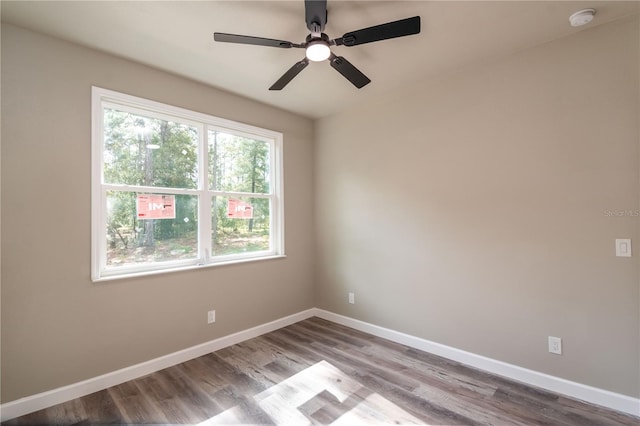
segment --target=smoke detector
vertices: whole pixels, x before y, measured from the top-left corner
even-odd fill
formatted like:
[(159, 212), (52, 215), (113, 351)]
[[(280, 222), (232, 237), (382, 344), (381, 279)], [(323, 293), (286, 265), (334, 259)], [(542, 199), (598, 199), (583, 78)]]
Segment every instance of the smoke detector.
[(589, 23), (593, 20), (596, 10), (594, 9), (584, 9), (576, 12), (572, 14), (569, 18), (570, 24), (574, 27), (578, 27)]

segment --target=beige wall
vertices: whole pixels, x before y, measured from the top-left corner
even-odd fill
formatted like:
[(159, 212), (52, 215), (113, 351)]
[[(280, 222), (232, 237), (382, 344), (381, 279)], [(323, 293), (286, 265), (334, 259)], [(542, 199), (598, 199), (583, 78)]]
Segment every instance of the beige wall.
[[(535, 370), (636, 397), (640, 396), (640, 302), (638, 260), (640, 242), (637, 216), (609, 217), (604, 211), (640, 210), (638, 42), (638, 20), (629, 20), (580, 32), (574, 36), (424, 83), (316, 123), (315, 140), (312, 121), (144, 66), (2, 24), (2, 403), (106, 373), (315, 306)], [(286, 259), (94, 284), (90, 281), (90, 90), (91, 84), (283, 132), (285, 137), (285, 194), (287, 202)], [(614, 238), (634, 238), (636, 255), (630, 259), (614, 257)], [(547, 354), (547, 335), (563, 337), (563, 356)], [(217, 309), (217, 324), (206, 326), (206, 310)], [(356, 305), (347, 305), (347, 291), (356, 292)], [(44, 215), (41, 205), (56, 205)]]
[[(315, 171), (318, 259), (317, 306), (328, 310), (506, 362), (627, 395), (640, 397), (639, 346), (640, 305), (638, 259), (640, 252), (638, 217), (607, 217), (605, 210), (639, 210), (638, 20), (628, 20), (597, 27), (525, 52), (448, 74), (440, 80), (413, 86), (374, 102), (319, 121), (316, 126)], [(633, 238), (635, 246), (634, 258), (615, 258), (614, 238)], [(548, 335), (562, 337), (565, 354), (558, 356), (547, 353)], [(348, 291), (356, 292), (356, 305), (347, 304)]]
[[(312, 151), (313, 124), (310, 120), (144, 66), (2, 24), (2, 366), (2, 403), (103, 374), (313, 307), (313, 300)], [(94, 85), (282, 132), (284, 136), (287, 258), (95, 284), (90, 281), (90, 86)], [(206, 310), (217, 309), (216, 325), (206, 325)]]

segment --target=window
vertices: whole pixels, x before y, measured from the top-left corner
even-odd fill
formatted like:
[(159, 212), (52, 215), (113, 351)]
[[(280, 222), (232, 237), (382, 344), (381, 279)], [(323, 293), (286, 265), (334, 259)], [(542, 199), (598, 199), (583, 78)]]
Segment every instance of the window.
[(93, 135), (92, 158), (92, 279), (96, 280), (179, 269), (274, 257), (283, 255), (282, 134), (95, 87), (92, 93)]

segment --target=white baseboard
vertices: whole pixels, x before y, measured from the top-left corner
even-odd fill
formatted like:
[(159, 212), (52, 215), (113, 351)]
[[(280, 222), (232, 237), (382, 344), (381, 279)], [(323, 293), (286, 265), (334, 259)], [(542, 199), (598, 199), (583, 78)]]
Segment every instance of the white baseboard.
[(176, 352), (141, 363), (86, 380), (48, 391), (16, 400), (0, 405), (0, 421), (4, 421), (40, 410), (114, 386), (178, 364), (247, 340), (287, 326), (311, 317), (315, 315), (315, 308), (313, 308), (264, 324), (207, 342)]
[(574, 398), (640, 417), (640, 399), (635, 398), (545, 374), (451, 347), (368, 323), (320, 309), (315, 309), (315, 316), (417, 349), (468, 365), (488, 372)]
[(640, 399), (634, 398), (534, 371), (413, 336), (320, 309), (313, 308), (280, 319), (138, 364), (80, 382), (16, 400), (0, 405), (0, 421), (4, 421), (30, 413), (111, 387), (227, 347), (315, 316), (414, 348), (440, 356), (495, 374), (615, 410), (638, 416), (640, 415)]

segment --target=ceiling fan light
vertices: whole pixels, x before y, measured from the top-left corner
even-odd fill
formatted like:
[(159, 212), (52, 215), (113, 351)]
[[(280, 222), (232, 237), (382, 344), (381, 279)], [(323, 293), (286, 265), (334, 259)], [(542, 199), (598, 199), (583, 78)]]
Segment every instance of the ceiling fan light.
[(325, 42), (321, 41), (315, 41), (317, 42), (312, 42), (307, 46), (306, 51), (306, 56), (309, 60), (314, 61), (323, 61), (329, 58), (330, 54), (331, 54), (329, 46)]

